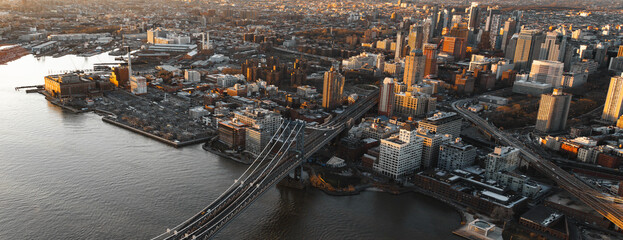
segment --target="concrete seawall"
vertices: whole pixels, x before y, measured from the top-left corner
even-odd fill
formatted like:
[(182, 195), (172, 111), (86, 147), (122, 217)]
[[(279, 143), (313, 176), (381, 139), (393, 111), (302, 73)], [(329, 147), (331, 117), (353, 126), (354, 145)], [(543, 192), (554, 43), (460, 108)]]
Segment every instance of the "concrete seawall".
[(172, 146), (176, 148), (182, 147), (194, 144), (201, 143), (211, 138), (207, 137), (190, 140), (181, 142), (177, 142), (169, 140), (153, 134), (131, 126), (118, 122), (113, 119), (109, 117), (103, 117), (102, 120), (103, 121), (125, 129), (129, 130), (133, 132), (138, 133), (144, 136), (149, 137)]

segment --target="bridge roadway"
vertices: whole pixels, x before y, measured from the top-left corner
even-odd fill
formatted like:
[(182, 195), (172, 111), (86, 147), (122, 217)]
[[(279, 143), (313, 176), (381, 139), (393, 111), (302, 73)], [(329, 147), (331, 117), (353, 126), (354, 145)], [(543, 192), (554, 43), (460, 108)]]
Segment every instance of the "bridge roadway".
[[(280, 129), (273, 137), (270, 142), (254, 162), (226, 191), (203, 210), (181, 224), (154, 238), (155, 239), (182, 239), (209, 238), (213, 236), (236, 216), (258, 198), (267, 190), (287, 175), (298, 166), (335, 137), (346, 127), (345, 123), (351, 119), (359, 118), (374, 106), (378, 98), (378, 89), (360, 100), (326, 123), (305, 129), (310, 133), (305, 136), (304, 153), (302, 157), (298, 151), (290, 151), (302, 128), (297, 125), (289, 131), (285, 130), (287, 126)], [(274, 148), (278, 146), (277, 142), (282, 142), (278, 152), (274, 153)]]
[(561, 187), (598, 212), (617, 226), (623, 229), (623, 206), (608, 200), (608, 196), (595, 190), (559, 167), (550, 161), (548, 161), (533, 152), (517, 139), (509, 136), (498, 128), (493, 126), (476, 114), (468, 110), (464, 106), (472, 99), (465, 99), (452, 103), (452, 107), (465, 118), (478, 126), (482, 129), (487, 131), (502, 143), (519, 149), (524, 157), (531, 165), (557, 183)]

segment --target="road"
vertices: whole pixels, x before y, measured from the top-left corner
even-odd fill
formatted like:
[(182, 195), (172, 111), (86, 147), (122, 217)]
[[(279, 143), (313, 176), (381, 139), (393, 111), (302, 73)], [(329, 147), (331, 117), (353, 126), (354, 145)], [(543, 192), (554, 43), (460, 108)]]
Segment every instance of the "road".
[(493, 126), (476, 114), (468, 110), (463, 106), (473, 99), (456, 100), (452, 105), (453, 109), (463, 116), (466, 119), (492, 134), (499, 141), (504, 144), (519, 149), (526, 160), (536, 169), (547, 176), (558, 184), (562, 188), (566, 190), (586, 204), (598, 212), (617, 226), (623, 229), (623, 209), (620, 205), (608, 200), (608, 196), (593, 189), (580, 180), (576, 178), (553, 163), (544, 159), (533, 152), (518, 140), (509, 136), (498, 128)]

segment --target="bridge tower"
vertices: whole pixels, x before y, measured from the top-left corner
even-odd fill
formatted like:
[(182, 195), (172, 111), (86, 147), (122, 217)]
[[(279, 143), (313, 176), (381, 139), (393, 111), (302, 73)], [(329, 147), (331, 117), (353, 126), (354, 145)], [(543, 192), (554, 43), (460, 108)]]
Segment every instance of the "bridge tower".
[(289, 125), (286, 125), (286, 129), (283, 130), (286, 132), (294, 131), (296, 132), (300, 129), (301, 129), (295, 140), (295, 144), (294, 149), (290, 149), (290, 151), (294, 151), (298, 153), (299, 157), (303, 157), (304, 153), (304, 148), (305, 132), (306, 122), (299, 120), (293, 120), (295, 121), (291, 121)]
[[(295, 140), (295, 145), (293, 149), (290, 149), (290, 151), (296, 152), (298, 158), (304, 158), (305, 152), (305, 138), (306, 122), (299, 120), (293, 120), (288, 126), (285, 130), (286, 132), (293, 131), (297, 131), (301, 129)], [(294, 179), (299, 181), (299, 185), (302, 180), (301, 175), (302, 177), (302, 163), (294, 169)]]

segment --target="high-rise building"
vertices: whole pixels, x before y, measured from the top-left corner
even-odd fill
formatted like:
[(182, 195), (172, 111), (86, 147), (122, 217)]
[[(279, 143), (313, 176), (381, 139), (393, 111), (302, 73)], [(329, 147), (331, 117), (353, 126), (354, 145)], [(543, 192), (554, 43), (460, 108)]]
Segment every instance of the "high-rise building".
[(425, 169), (437, 166), (437, 162), (439, 151), (440, 145), (446, 142), (450, 141), (451, 137), (450, 135), (437, 134), (434, 132), (427, 129), (422, 128), (418, 128), (417, 132), (417, 136), (423, 139), (422, 163), (422, 167)]
[(533, 60), (539, 56), (541, 44), (544, 42), (545, 37), (541, 31), (537, 30), (522, 30), (519, 34), (517, 40), (513, 61), (515, 64), (515, 70), (528, 70), (531, 65)]
[(379, 115), (391, 116), (393, 111), (394, 97), (394, 89), (395, 83), (393, 78), (385, 78), (381, 85), (380, 92), (379, 106), (378, 111)]
[(324, 73), (323, 96), (322, 107), (329, 110), (332, 110), (339, 106), (342, 98), (344, 83), (345, 85), (345, 77), (343, 76), (336, 70), (332, 67), (329, 71)]
[[(509, 19), (505, 22), (502, 36), (501, 49), (505, 52), (505, 54), (508, 49), (507, 47), (511, 38), (516, 32), (516, 30), (517, 22), (511, 19)], [(514, 48), (513, 46), (513, 50), (514, 52)]]
[(410, 50), (421, 49), (424, 39), (424, 34), (423, 27), (420, 25), (415, 25), (413, 26), (412, 26), (411, 30), (408, 36), (408, 45)]
[(493, 153), (487, 154), (485, 173), (485, 177), (489, 180), (502, 171), (509, 171), (513, 170), (519, 166), (520, 162), (520, 150), (515, 148), (509, 147), (496, 147)]
[(470, 7), (469, 9), (469, 13), (468, 28), (471, 30), (477, 29), (479, 26), (480, 22), (479, 20), (480, 10), (477, 2), (472, 2)]
[(535, 128), (538, 131), (546, 133), (561, 131), (565, 129), (572, 95), (563, 93), (562, 89), (556, 87), (552, 94), (542, 94), (541, 97)]
[(489, 8), (488, 11), (487, 19), (486, 20), (485, 31), (492, 32), (496, 34), (496, 35), (499, 34), (500, 30), (501, 22), (501, 12), (499, 9), (495, 9)]
[(595, 50), (594, 59), (599, 65), (600, 66), (606, 66), (607, 62), (608, 64), (607, 47), (602, 43), (600, 43), (596, 45)]
[(532, 62), (532, 66), (529, 77), (531, 81), (534, 81), (542, 83), (546, 83), (552, 85), (553, 87), (557, 87), (561, 86), (561, 81), (564, 67), (564, 63), (556, 61), (540, 60), (536, 60)]
[(429, 40), (430, 40), (434, 37), (437, 36), (437, 29), (439, 25), (439, 21), (440, 15), (439, 7), (438, 5), (434, 5), (431, 11), (432, 11), (430, 19), (431, 19), (431, 31)]
[(396, 180), (400, 180), (411, 174), (421, 166), (422, 147), (423, 141), (422, 139), (416, 136), (417, 130), (410, 131), (405, 129), (401, 129), (398, 136), (396, 136), (381, 140), (378, 163), (373, 164), (375, 170), (380, 173)]
[(585, 84), (587, 80), (589, 74), (585, 73), (567, 72), (568, 73), (563, 73), (563, 76), (561, 82), (561, 86), (565, 88), (576, 88), (581, 86)]
[(432, 39), (434, 34), (433, 23), (432, 24), (433, 20), (430, 18), (428, 18), (424, 20), (422, 24), (423, 30), (423, 38), (422, 43), (424, 44), (429, 43)]
[(401, 31), (398, 31), (397, 35), (395, 51), (395, 60), (398, 61), (402, 56), (402, 52), (404, 47), (403, 45), (404, 41), (404, 37)]
[(278, 129), (282, 121), (282, 117), (275, 113), (265, 109), (261, 108), (248, 108), (243, 111), (235, 111), (234, 116), (238, 121), (248, 126), (257, 126), (260, 128), (266, 129), (270, 132), (276, 132)]
[(611, 79), (603, 112), (602, 116), (602, 120), (610, 122), (616, 122), (619, 117), (623, 115), (623, 76), (616, 76)]
[(439, 150), (438, 161), (437, 167), (444, 170), (448, 171), (452, 171), (456, 169), (461, 169), (473, 165), (475, 161), (477, 154), (477, 150), (474, 146), (461, 142), (461, 138), (457, 138), (453, 143), (449, 141), (444, 143), (439, 146)]
[(462, 119), (459, 115), (454, 112), (439, 112), (430, 117), (426, 118), (419, 122), (419, 127), (421, 127), (430, 130), (439, 134), (449, 134), (455, 138), (460, 136), (461, 131)]
[(394, 95), (393, 112), (402, 116), (407, 117), (417, 117), (424, 116), (427, 112), (435, 111), (436, 107), (436, 98), (429, 95), (421, 93), (413, 94), (410, 92), (398, 93)]
[(609, 71), (618, 72), (623, 72), (623, 57), (613, 57), (615, 58), (611, 58), (610, 63), (608, 69)]
[(444, 37), (443, 39), (443, 43), (442, 52), (452, 55), (457, 61), (465, 58), (467, 46), (465, 38), (451, 37)]
[(443, 20), (441, 23), (441, 32), (444, 28), (448, 28), (448, 29), (452, 26), (453, 12), (449, 9), (444, 9), (443, 12)]
[(502, 22), (502, 17), (501, 13), (499, 9), (492, 9), (490, 8), (488, 12), (488, 16), (487, 16), (485, 28), (485, 32), (488, 32), (489, 36), (489, 47), (492, 49), (501, 49), (501, 40), (500, 33)]
[(403, 82), (409, 87), (421, 81), (424, 75), (425, 62), (425, 58), (421, 49), (413, 49), (409, 55), (405, 57), (405, 65)]
[(567, 38), (561, 34), (557, 32), (548, 32), (545, 38), (545, 42), (541, 44), (539, 59), (542, 60), (559, 61), (563, 61), (566, 48)]
[(425, 57), (425, 64), (423, 77), (428, 78), (428, 76), (436, 76), (437, 74), (438, 69), (437, 60), (437, 45), (435, 44), (430, 44), (428, 43), (423, 45), (423, 54)]
[(623, 57), (623, 45), (620, 45), (618, 49), (618, 53), (617, 57)]

